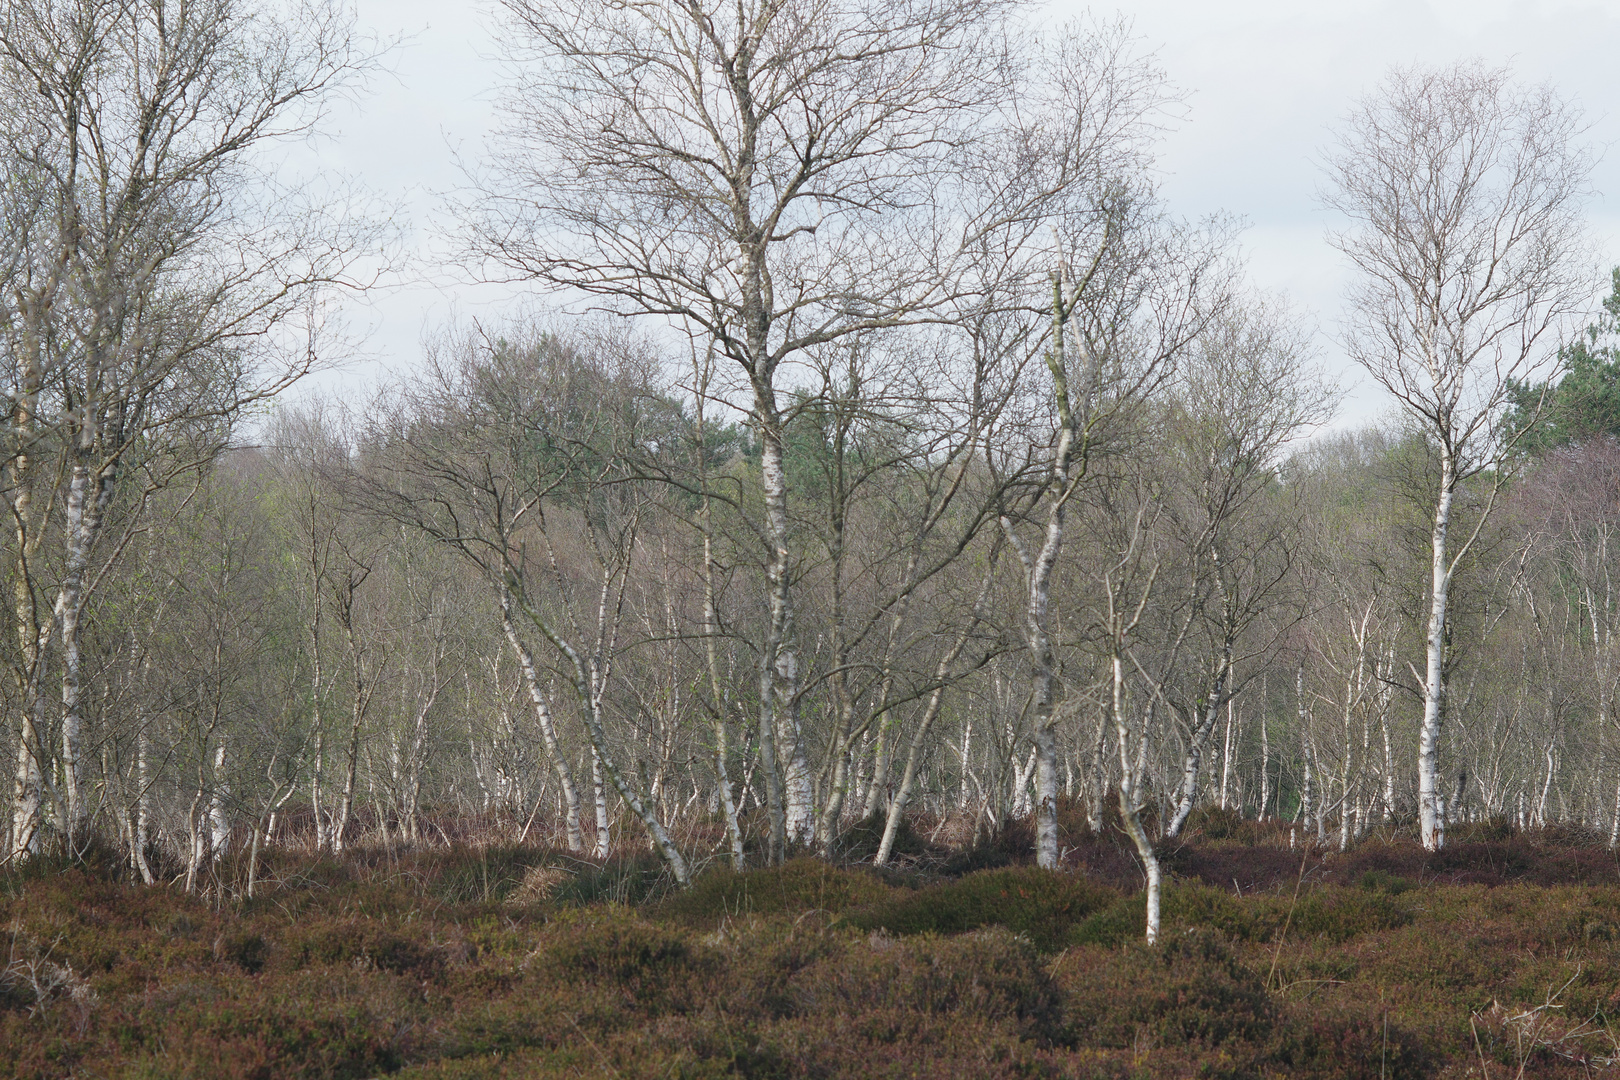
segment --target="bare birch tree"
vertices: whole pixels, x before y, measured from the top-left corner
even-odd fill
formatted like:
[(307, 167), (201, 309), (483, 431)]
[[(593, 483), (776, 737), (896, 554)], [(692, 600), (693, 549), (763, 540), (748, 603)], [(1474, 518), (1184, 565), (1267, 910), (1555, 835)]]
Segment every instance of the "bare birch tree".
[[(522, 62), (522, 75), (506, 99), (508, 123), (470, 219), (473, 250), (512, 273), (590, 297), (616, 311), (666, 318), (714, 348), (740, 376), (738, 403), (759, 440), (760, 543), (767, 617), (758, 646), (759, 746), (774, 858), (791, 842), (813, 842), (816, 822), (798, 713), (802, 678), (794, 594), (795, 561), (784, 459), (783, 375), (804, 352), (855, 334), (950, 317), (965, 296), (983, 288), (985, 259), (1027, 258), (1029, 234), (1077, 183), (1096, 179), (1096, 155), (1066, 158), (1037, 145), (1053, 130), (1020, 127), (1018, 92), (1028, 64), (1013, 46), (1012, 4), (995, 0), (856, 0), (830, 5), (815, 0), (603, 6), (590, 0), (507, 0), (512, 58)], [(1102, 119), (1085, 129), (1100, 136), (1115, 132), (1138, 99), (1096, 96)], [(1127, 40), (1118, 31), (1078, 57), (1106, 62)], [(1074, 83), (1099, 74), (1079, 66)]]
[[(1439, 760), (1441, 726), (1447, 712), (1447, 625), (1454, 574), (1476, 541), (1504, 480), (1500, 465), (1513, 437), (1498, 438), (1498, 423), (1514, 382), (1528, 382), (1556, 359), (1556, 336), (1569, 317), (1581, 312), (1592, 292), (1584, 256), (1582, 204), (1593, 163), (1579, 112), (1547, 86), (1520, 87), (1506, 70), (1467, 61), (1444, 69), (1398, 69), (1350, 114), (1327, 161), (1326, 205), (1350, 218), (1351, 227), (1330, 237), (1357, 271), (1345, 337), (1350, 353), (1399, 404), (1431, 444), (1439, 465), (1434, 494), (1418, 770), (1422, 841), (1431, 851), (1440, 845), (1445, 822)], [(1472, 528), (1460, 541), (1450, 535), (1455, 509), (1469, 479), (1494, 469)]]
[[(18, 589), (50, 587), (50, 601), (18, 595), (16, 604), (28, 637), (23, 649), (24, 734), (17, 775), (12, 850), (25, 848), (36, 831), (41, 746), (36, 731), (46, 646), (58, 634), (61, 648), (61, 822), (70, 838), (83, 813), (81, 628), (86, 604), (101, 576), (94, 564), (118, 485), (135, 451), (180, 429), (224, 425), (248, 403), (274, 393), (305, 373), (316, 360), (314, 336), (290, 347), (287, 334), (326, 288), (342, 281), (373, 238), (340, 198), (319, 203), (279, 184), (265, 144), (308, 134), (332, 95), (355, 83), (372, 62), (341, 7), (322, 0), (274, 14), (234, 0), (174, 5), (157, 0), (10, 3), (0, 19), (0, 140), (31, 214), (26, 249), (6, 288), (7, 355), (17, 426), (6, 456), (12, 475)], [(54, 584), (41, 581), (37, 559), (46, 510), (60, 502), (63, 566)], [(54, 472), (42, 455), (61, 457)]]
[(1187, 739), (1175, 809), (1164, 831), (1176, 837), (1196, 805), (1204, 759), (1221, 714), (1241, 688), (1263, 669), (1257, 664), (1240, 677), (1237, 667), (1264, 653), (1287, 623), (1286, 617), (1247, 641), (1290, 577), (1297, 544), (1297, 511), (1277, 504), (1276, 473), (1284, 447), (1329, 417), (1336, 392), (1321, 372), (1306, 367), (1307, 348), (1302, 335), (1284, 312), (1258, 301), (1248, 306), (1236, 305), (1212, 322), (1191, 348), (1173, 386), (1166, 480), (1168, 511), (1186, 551), (1192, 597), (1204, 634), (1202, 671), (1192, 688), (1169, 699), (1184, 726)]

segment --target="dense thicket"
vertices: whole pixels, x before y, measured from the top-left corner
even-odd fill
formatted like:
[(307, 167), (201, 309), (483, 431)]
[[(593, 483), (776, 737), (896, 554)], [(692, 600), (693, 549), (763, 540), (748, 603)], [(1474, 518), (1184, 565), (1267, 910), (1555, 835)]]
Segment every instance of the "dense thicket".
[[(1356, 199), (1417, 165), (1352, 132), (1334, 166), (1354, 231), (1338, 238), (1369, 277), (1354, 352), (1407, 409), (1378, 428), (1321, 435), (1335, 402), (1296, 313), (1244, 288), (1225, 224), (1178, 221), (1153, 190), (1150, 153), (1172, 95), (1121, 27), (1093, 23), (1038, 37), (999, 4), (508, 5), (513, 55), (528, 74), (508, 89), (505, 133), (463, 214), (470, 253), (598, 308), (441, 328), (400, 378), (366, 403), (286, 405), (246, 427), (245, 410), (312, 363), (318, 298), (372, 242), (363, 226), (277, 211), (265, 142), (304, 129), (323, 97), (367, 64), (333, 10), (310, 7), (296, 26), (221, 0), (171, 18), (161, 3), (12, 5), (0, 27), (3, 193), (6, 555), (10, 860), (106, 840), (150, 883), (167, 867), (191, 890), (243, 852), (248, 894), (266, 849), (444, 844), (468, 830), (590, 854), (648, 844), (677, 883), (717, 856), (739, 869), (804, 853), (904, 858), (914, 818), (962, 846), (1028, 818), (1037, 862), (1063, 864), (1058, 799), (1075, 799), (1091, 830), (1124, 829), (1149, 880), (1149, 937), (1157, 932), (1158, 851), (1204, 808), (1283, 823), (1343, 849), (1371, 830), (1420, 826), (1430, 848), (1461, 822), (1572, 823), (1620, 839), (1616, 557), (1613, 312), (1562, 353), (1584, 153), (1557, 97), (1473, 66), (1402, 76), (1358, 117), (1473, 137), (1478, 155), (1538, 152), (1506, 202), (1492, 201), (1501, 170), (1461, 174), (1454, 232), (1379, 234), (1403, 209)], [(1405, 256), (1439, 251), (1433, 297)], [(1516, 276), (1505, 286), (1475, 264), (1490, 253)]]

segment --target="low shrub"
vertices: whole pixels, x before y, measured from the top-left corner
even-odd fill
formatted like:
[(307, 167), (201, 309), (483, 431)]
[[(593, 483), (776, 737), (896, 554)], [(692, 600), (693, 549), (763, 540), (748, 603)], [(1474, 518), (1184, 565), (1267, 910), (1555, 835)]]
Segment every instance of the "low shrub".
[[(1166, 934), (1188, 929), (1214, 931), (1236, 940), (1251, 941), (1268, 940), (1281, 920), (1275, 896), (1241, 899), (1230, 893), (1193, 882), (1171, 882), (1161, 889), (1161, 931)], [(1135, 893), (1119, 897), (1072, 928), (1069, 937), (1070, 944), (1115, 946), (1144, 939), (1146, 913), (1145, 894)]]
[(1073, 1038), (1088, 1045), (1125, 1048), (1143, 1044), (1219, 1046), (1230, 1041), (1258, 1045), (1270, 1036), (1276, 1014), (1259, 977), (1246, 968), (1219, 936), (1204, 932), (1181, 932), (1167, 936), (1157, 947), (1135, 942), (1116, 950), (1085, 945), (1068, 951), (1053, 966), (1053, 979), (1064, 993)]
[(1299, 899), (1291, 920), (1292, 932), (1305, 936), (1319, 936), (1335, 942), (1342, 942), (1361, 935), (1399, 928), (1411, 923), (1410, 913), (1388, 893), (1361, 889), (1351, 889), (1329, 886), (1313, 891)]
[(898, 940), (880, 934), (845, 940), (836, 951), (796, 972), (789, 984), (800, 1014), (816, 1013), (852, 1017), (881, 1012), (896, 1015), (909, 1013), (969, 1017), (992, 1024), (1007, 1024), (1021, 1036), (1052, 1039), (1061, 1035), (1062, 1009), (1058, 995), (1029, 942), (999, 927), (950, 938), (926, 937)]
[(1306, 1080), (1415, 1080), (1432, 1075), (1435, 1059), (1416, 1035), (1391, 1018), (1391, 1010), (1377, 1001), (1333, 1001), (1309, 1000), (1289, 1005), (1274, 1025), (1274, 1035), (1266, 1049), (1266, 1058), (1289, 1076)]
[(851, 926), (903, 935), (923, 933), (956, 934), (995, 924), (1025, 935), (1042, 951), (1056, 951), (1068, 944), (1072, 927), (1113, 902), (1119, 894), (1075, 875), (1026, 867), (976, 872), (953, 882), (933, 886), (908, 894), (901, 894), (844, 917)]
[[(1065, 845), (1065, 864), (1123, 857), (1113, 878), (1004, 866), (942, 881), (926, 859), (899, 875), (802, 860), (741, 875), (713, 869), (679, 895), (643, 853), (604, 864), (539, 847), (363, 850), (339, 860), (272, 851), (255, 900), (234, 898), (223, 868), (206, 899), (135, 885), (121, 867), (43, 865), (0, 878), (0, 1075), (159, 1077), (669, 1077), (1232, 1077), (1379, 1078), (1464, 1075), (1484, 1055), (1490, 1075), (1584, 1076), (1612, 1052), (1606, 1033), (1620, 1014), (1620, 885), (1606, 880), (1614, 856), (1567, 833), (1463, 837), (1437, 854), (1408, 841), (1372, 838), (1346, 852), (1290, 849), (1274, 835), (1251, 844), (1237, 832), (1217, 841), (1199, 834), (1169, 851), (1160, 945), (1142, 945), (1143, 897), (1119, 837), (1105, 832)], [(1272, 874), (1272, 885), (1258, 891), (1246, 871)], [(1567, 870), (1570, 882), (1535, 883)]]
[(800, 858), (776, 866), (736, 873), (725, 867), (717, 867), (700, 876), (689, 890), (670, 896), (655, 908), (659, 916), (694, 925), (704, 925), (754, 914), (765, 915), (817, 910), (835, 913), (881, 901), (891, 895), (892, 889), (870, 873), (842, 868), (818, 859)]
[[(878, 852), (887, 824), (887, 812), (879, 810), (846, 829), (838, 837), (834, 846), (836, 857), (844, 861), (857, 863), (871, 861)], [(932, 850), (926, 840), (917, 834), (909, 820), (903, 818), (897, 829), (891, 849), (891, 857), (901, 859), (940, 854)]]

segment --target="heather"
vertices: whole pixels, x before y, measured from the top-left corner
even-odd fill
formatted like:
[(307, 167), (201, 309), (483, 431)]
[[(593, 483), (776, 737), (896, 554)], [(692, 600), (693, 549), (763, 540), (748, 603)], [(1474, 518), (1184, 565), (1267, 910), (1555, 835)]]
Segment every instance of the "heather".
[[(1063, 870), (1041, 870), (1011, 850), (1018, 828), (994, 850), (927, 850), (898, 868), (804, 858), (739, 874), (715, 863), (677, 890), (650, 853), (587, 861), (548, 846), (464, 843), (411, 850), (360, 845), (339, 859), (275, 851), (260, 869), (253, 899), (244, 895), (246, 865), (224, 860), (199, 894), (139, 884), (120, 861), (96, 851), (74, 865), (41, 858), (0, 879), (6, 958), (0, 989), (0, 1061), (16, 1077), (1267, 1077), (1587, 1076), (1607, 1069), (1616, 1051), (1609, 1018), (1620, 1006), (1620, 861), (1599, 843), (1571, 831), (1459, 833), (1443, 852), (1427, 853), (1408, 836), (1371, 837), (1345, 852), (1306, 846), (1284, 826), (1214, 840), (1194, 830), (1172, 851), (1160, 942), (1142, 943), (1142, 894), (1117, 833), (1071, 837)], [(956, 872), (972, 858), (1002, 865)]]

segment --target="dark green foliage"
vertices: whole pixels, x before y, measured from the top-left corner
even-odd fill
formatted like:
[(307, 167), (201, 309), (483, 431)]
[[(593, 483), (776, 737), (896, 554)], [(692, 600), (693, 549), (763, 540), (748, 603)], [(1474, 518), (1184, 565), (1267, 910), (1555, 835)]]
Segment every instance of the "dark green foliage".
[[(1164, 889), (1161, 896), (1161, 920), (1168, 933), (1194, 928), (1216, 930), (1230, 938), (1246, 941), (1267, 940), (1284, 917), (1277, 909), (1277, 897), (1270, 895), (1240, 901), (1231, 893), (1190, 883), (1174, 883)], [(1142, 893), (1119, 897), (1072, 929), (1071, 944), (1117, 946), (1141, 940), (1145, 923), (1145, 900)]]
[(1560, 350), (1561, 372), (1558, 380), (1532, 384), (1517, 382), (1509, 384), (1509, 407), (1501, 425), (1506, 432), (1518, 435), (1522, 452), (1538, 455), (1558, 447), (1604, 437), (1620, 438), (1620, 307), (1620, 266), (1611, 271), (1612, 292), (1603, 302), (1603, 314), (1572, 343)]
[(1370, 891), (1380, 891), (1395, 896), (1415, 888), (1414, 884), (1408, 879), (1380, 869), (1373, 869), (1367, 871), (1360, 876), (1358, 883), (1361, 888)]
[(1115, 900), (1116, 892), (1073, 875), (1027, 867), (998, 870), (981, 871), (951, 882), (904, 894), (845, 917), (852, 926), (905, 935), (923, 933), (954, 934), (998, 924), (1027, 937), (1039, 950), (1056, 951), (1068, 943), (1071, 928)]

